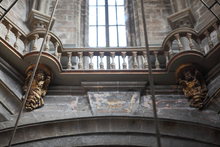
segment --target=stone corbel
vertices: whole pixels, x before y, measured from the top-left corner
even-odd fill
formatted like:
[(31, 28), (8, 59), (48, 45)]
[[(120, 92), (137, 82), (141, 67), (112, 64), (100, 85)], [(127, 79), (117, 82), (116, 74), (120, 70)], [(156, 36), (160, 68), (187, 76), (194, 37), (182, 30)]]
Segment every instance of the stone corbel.
[[(50, 16), (45, 14), (44, 14), (41, 12), (37, 10), (32, 9), (32, 11), (30, 12), (28, 21), (31, 29), (32, 31), (36, 30), (40, 30), (44, 29), (42, 30), (46, 29), (49, 24)], [(51, 30), (55, 21), (54, 17), (52, 21), (51, 28), (50, 28)]]
[(194, 15), (193, 16), (191, 9), (189, 8), (185, 8), (187, 9), (184, 9), (171, 15), (167, 18), (170, 25), (173, 30), (178, 28), (185, 27), (194, 28), (194, 27), (196, 23), (196, 21)]
[(182, 89), (185, 96), (188, 97), (190, 104), (191, 107), (200, 108), (202, 108), (205, 100), (207, 96), (207, 89), (205, 81), (203, 75), (191, 64), (183, 64), (185, 65), (181, 65), (178, 69), (177, 67), (176, 74), (177, 81), (182, 87)]
[[(42, 107), (44, 105), (44, 101), (43, 98), (46, 94), (47, 93), (47, 89), (51, 81), (52, 75), (52, 74), (49, 68), (42, 64), (40, 64), (36, 72), (33, 82), (32, 82), (30, 91), (25, 104), (25, 108), (27, 111), (31, 111), (38, 108)], [(26, 75), (26, 76), (23, 88), (24, 92), (27, 92), (28, 88), (28, 85), (30, 81), (35, 65), (32, 65), (27, 68), (25, 73)]]

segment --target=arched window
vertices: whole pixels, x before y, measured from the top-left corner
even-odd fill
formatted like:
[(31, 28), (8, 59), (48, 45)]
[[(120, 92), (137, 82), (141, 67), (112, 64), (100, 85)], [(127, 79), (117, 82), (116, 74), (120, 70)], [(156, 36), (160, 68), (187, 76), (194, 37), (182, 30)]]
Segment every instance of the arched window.
[(126, 32), (125, 19), (125, 7), (124, 0), (89, 0), (89, 46), (92, 47), (123, 47), (127, 46)]

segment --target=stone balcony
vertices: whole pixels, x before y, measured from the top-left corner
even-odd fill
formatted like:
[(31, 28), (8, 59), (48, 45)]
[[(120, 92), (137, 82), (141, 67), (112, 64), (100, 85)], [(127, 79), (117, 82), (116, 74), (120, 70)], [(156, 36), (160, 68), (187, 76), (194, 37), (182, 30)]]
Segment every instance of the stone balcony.
[[(106, 48), (91, 48), (87, 47), (77, 48), (65, 48), (59, 38), (51, 32), (50, 32), (45, 45), (43, 54), (40, 62), (50, 67), (54, 75), (52, 83), (45, 98), (45, 106), (32, 112), (24, 112), (21, 119), (14, 144), (16, 146), (30, 146), (33, 142), (40, 146), (46, 146), (49, 142), (51, 146), (58, 145), (74, 146), (103, 145), (114, 145), (155, 146), (154, 134), (155, 135), (153, 118), (151, 97), (149, 94), (148, 73), (149, 75), (148, 63), (146, 59), (146, 51), (144, 47)], [(180, 65), (190, 63), (197, 65), (207, 78), (206, 78), (210, 92), (215, 93), (219, 87), (218, 82), (220, 78), (217, 74), (215, 69), (219, 68), (219, 36), (219, 24), (213, 21), (200, 32), (194, 30), (189, 28), (181, 28), (171, 31), (164, 40), (162, 45), (158, 47), (154, 47), (150, 46), (150, 61), (153, 67), (153, 74), (155, 83), (156, 99), (162, 141), (164, 146), (178, 146), (179, 142), (187, 146), (193, 146), (197, 145), (206, 146), (219, 146), (219, 130), (220, 124), (218, 111), (219, 109), (219, 99), (212, 101), (215, 105), (206, 110), (202, 111), (189, 107), (187, 100), (176, 83), (175, 75), (175, 71)], [(1, 140), (0, 145), (5, 146), (8, 142), (9, 137), (20, 107), (22, 96), (23, 73), (28, 66), (35, 63), (45, 31), (39, 30), (26, 34), (7, 18), (0, 25), (1, 32), (0, 38), (1, 74), (1, 99), (0, 103), (1, 109), (0, 136)], [(199, 134), (208, 134), (201, 138)], [(55, 138), (60, 138), (56, 143)]]
[[(57, 84), (66, 84), (70, 85), (74, 83), (79, 86), (81, 81), (108, 81), (110, 75), (112, 81), (131, 81), (135, 78), (136, 81), (146, 81), (148, 73), (148, 67), (147, 56), (145, 47), (104, 48), (92, 48), (88, 47), (72, 48), (65, 48), (59, 38), (50, 31), (45, 43), (41, 63), (48, 65), (53, 71), (55, 77), (53, 82)], [(200, 65), (202, 70), (210, 69), (210, 65), (214, 65), (219, 62), (217, 58), (215, 61), (209, 61), (215, 58), (218, 51), (220, 37), (219, 24), (214, 21), (200, 32), (197, 32), (190, 28), (179, 28), (170, 32), (164, 40), (162, 46), (150, 46), (150, 61), (152, 65), (155, 82), (159, 84), (175, 84), (175, 79), (173, 79), (175, 69), (182, 64), (192, 63)], [(28, 34), (26, 34), (7, 18), (1, 23), (1, 34), (0, 38), (1, 44), (1, 53), (5, 59), (13, 66), (17, 68), (22, 74), (29, 65), (34, 64), (43, 39), (45, 35), (45, 30), (36, 30)], [(169, 80), (162, 80), (164, 79), (171, 79)]]

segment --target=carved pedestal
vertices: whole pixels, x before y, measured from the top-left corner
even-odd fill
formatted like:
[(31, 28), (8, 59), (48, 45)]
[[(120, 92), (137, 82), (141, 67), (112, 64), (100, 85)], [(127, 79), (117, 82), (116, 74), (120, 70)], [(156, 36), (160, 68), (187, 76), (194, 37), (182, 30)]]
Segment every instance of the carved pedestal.
[[(31, 111), (38, 108), (42, 107), (44, 104), (44, 102), (43, 97), (46, 95), (47, 89), (51, 80), (51, 73), (49, 69), (45, 66), (41, 64), (42, 65), (39, 65), (37, 70), (30, 88), (30, 92), (29, 93), (25, 104), (25, 108), (27, 111)], [(26, 70), (26, 74), (25, 83), (23, 88), (24, 92), (27, 92), (28, 88), (28, 85), (31, 79), (31, 78), (35, 65), (30, 65)]]
[(183, 90), (185, 96), (189, 98), (190, 106), (193, 107), (198, 108), (202, 108), (203, 106), (203, 102), (206, 96), (207, 92), (205, 81), (202, 75), (194, 66), (190, 64), (186, 64), (179, 67), (176, 71), (176, 75), (178, 83), (182, 86), (182, 90)]

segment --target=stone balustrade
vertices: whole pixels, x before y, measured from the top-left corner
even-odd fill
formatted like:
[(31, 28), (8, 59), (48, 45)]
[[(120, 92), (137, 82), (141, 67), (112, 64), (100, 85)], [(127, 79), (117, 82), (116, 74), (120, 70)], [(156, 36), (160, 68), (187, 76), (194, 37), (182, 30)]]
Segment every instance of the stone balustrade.
[(183, 51), (190, 50), (196, 50), (202, 52), (206, 54), (207, 53), (216, 45), (220, 42), (220, 26), (218, 23), (214, 22), (199, 32), (197, 32), (193, 29), (189, 28), (182, 28), (176, 29), (171, 32), (167, 36), (164, 41), (162, 45), (163, 50), (168, 51), (171, 56)]
[[(57, 36), (51, 32), (50, 32), (46, 39), (44, 46), (43, 51), (48, 53), (56, 57), (61, 64), (62, 68), (66, 70), (148, 70), (148, 65), (146, 49), (144, 47), (106, 48), (64, 48), (61, 42)], [(206, 53), (219, 43), (220, 39), (219, 23), (213, 22), (199, 33), (192, 29), (188, 28), (180, 28), (175, 30), (168, 34), (163, 43), (161, 48), (150, 47), (150, 59), (152, 66), (154, 70), (158, 70), (165, 69), (167, 64), (172, 57), (176, 54), (183, 51), (192, 50), (196, 50), (203, 53)], [(12, 22), (6, 18), (0, 24), (0, 37), (11, 45), (16, 50), (22, 55), (24, 55), (30, 52), (39, 51), (44, 37), (45, 37), (45, 30), (37, 30), (30, 33), (26, 34)]]
[[(143, 70), (148, 69), (147, 55), (146, 50), (144, 47), (128, 47), (124, 48), (77, 48), (69, 49), (68, 51), (62, 52), (59, 58), (62, 65), (63, 69), (70, 70)], [(151, 50), (150, 53), (150, 60), (154, 69), (162, 69), (166, 67), (167, 66), (165, 66), (169, 58), (167, 57), (169, 56), (168, 52), (164, 52), (159, 50)]]

